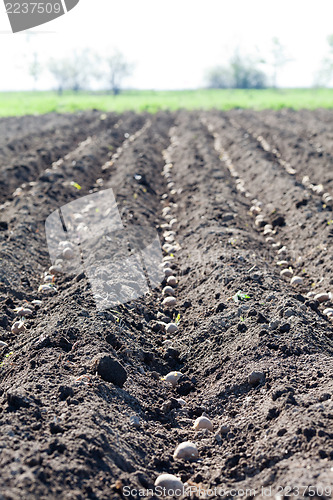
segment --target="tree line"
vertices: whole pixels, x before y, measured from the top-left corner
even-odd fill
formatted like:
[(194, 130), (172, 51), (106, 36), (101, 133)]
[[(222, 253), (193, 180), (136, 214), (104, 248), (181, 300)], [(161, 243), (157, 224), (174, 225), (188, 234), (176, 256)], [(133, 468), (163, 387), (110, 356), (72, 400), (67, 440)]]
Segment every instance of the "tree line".
[[(230, 59), (228, 64), (223, 66), (216, 66), (207, 71), (206, 80), (208, 87), (213, 88), (259, 89), (267, 88), (268, 86), (277, 87), (277, 76), (280, 69), (291, 60), (287, 54), (286, 49), (275, 36), (272, 40), (270, 56), (265, 59), (252, 56), (248, 56), (242, 55), (238, 48), (234, 53)], [(264, 68), (269, 67), (272, 73), (270, 78)]]
[(50, 59), (44, 67), (40, 64), (36, 53), (35, 53), (29, 69), (30, 74), (33, 78), (36, 86), (38, 80), (45, 69), (50, 73), (56, 83), (56, 87), (59, 94), (66, 90), (71, 90), (76, 92), (88, 89), (95, 80), (103, 84), (104, 88), (116, 95), (120, 92), (124, 79), (132, 73), (133, 65), (127, 61), (123, 54), (119, 51), (113, 52), (110, 56), (102, 57), (87, 48), (86, 50), (80, 52), (76, 51), (67, 57), (55, 59), (55, 58)]
[[(35, 87), (42, 72), (46, 69), (53, 77), (59, 94), (66, 90), (78, 91), (88, 89), (94, 81), (104, 88), (116, 95), (121, 91), (125, 78), (132, 74), (134, 67), (121, 52), (116, 51), (106, 57), (102, 57), (87, 48), (82, 51), (77, 51), (64, 58), (49, 60), (44, 68), (39, 62), (36, 52), (30, 64), (29, 71), (35, 82)], [(227, 64), (214, 66), (208, 70), (205, 76), (207, 88), (262, 89), (268, 87), (277, 88), (278, 74), (282, 67), (292, 60), (278, 38), (274, 37), (271, 44), (270, 55), (265, 59), (242, 54), (237, 48)], [(333, 75), (333, 35), (328, 37), (329, 53), (321, 62), (321, 66), (316, 76), (314, 86), (327, 86), (332, 83)]]
[[(281, 43), (278, 38), (274, 37), (271, 42), (271, 46), (270, 55), (265, 59), (241, 55), (238, 49), (235, 51), (228, 64), (224, 66), (215, 66), (208, 71), (206, 77), (206, 83), (209, 88), (221, 88), (262, 89), (268, 87), (277, 88), (278, 74), (282, 67), (293, 60), (288, 53), (285, 47)], [(328, 55), (320, 61), (318, 71), (316, 72), (313, 84), (316, 87), (327, 87), (333, 84), (333, 34), (327, 37), (328, 47)], [(267, 74), (267, 67), (270, 71)]]

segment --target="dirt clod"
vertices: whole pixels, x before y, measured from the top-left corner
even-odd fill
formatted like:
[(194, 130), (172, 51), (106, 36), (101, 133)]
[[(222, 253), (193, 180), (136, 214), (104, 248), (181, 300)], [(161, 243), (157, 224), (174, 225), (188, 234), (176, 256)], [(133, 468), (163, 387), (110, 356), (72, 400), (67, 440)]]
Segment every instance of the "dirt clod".
[(96, 371), (101, 377), (104, 381), (110, 382), (120, 387), (123, 386), (127, 379), (127, 373), (125, 369), (118, 361), (107, 354), (98, 354), (93, 360), (92, 366), (94, 371)]
[(258, 371), (254, 371), (250, 373), (248, 377), (248, 381), (250, 385), (255, 386), (260, 384), (264, 382), (265, 378), (265, 374), (262, 372)]

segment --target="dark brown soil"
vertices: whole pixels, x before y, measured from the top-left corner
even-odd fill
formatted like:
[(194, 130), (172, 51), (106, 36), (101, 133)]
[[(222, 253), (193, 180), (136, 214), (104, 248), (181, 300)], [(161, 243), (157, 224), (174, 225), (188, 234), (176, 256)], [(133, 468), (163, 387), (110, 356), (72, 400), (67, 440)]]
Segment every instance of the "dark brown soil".
[[(92, 113), (0, 119), (0, 341), (9, 344), (0, 348), (0, 499), (87, 499), (140, 498), (162, 472), (172, 473), (199, 490), (224, 489), (218, 498), (305, 498), (333, 498), (333, 320), (322, 311), (333, 306), (331, 300), (321, 304), (307, 293), (333, 292), (333, 205), (303, 182), (304, 175), (333, 196), (333, 112), (320, 110), (313, 112), (161, 112), (155, 115), (127, 113), (123, 115)], [(164, 244), (162, 208), (169, 205), (177, 223), (173, 226), (180, 248), (174, 252), (173, 270), (179, 282), (176, 292), (177, 305), (170, 310), (162, 306), (164, 282), (140, 299), (99, 312), (85, 273), (56, 276), (57, 293), (45, 295), (37, 291), (50, 264), (44, 222), (53, 211), (77, 198), (112, 187), (124, 225), (135, 223), (153, 227)], [(173, 459), (173, 452), (180, 441), (195, 441), (200, 458), (193, 462)], [(275, 248), (250, 213), (254, 198), (260, 201), (264, 223), (273, 225)], [(18, 318), (15, 307), (30, 305), (34, 312), (25, 321), (26, 331), (14, 335), (10, 328)], [(303, 277), (303, 283), (295, 286), (281, 276), (277, 262), (287, 260), (295, 275)], [(178, 332), (171, 335), (157, 330), (162, 315), (180, 319)], [(193, 430), (193, 421), (204, 413), (213, 421), (214, 433)], [(174, 389), (160, 378), (175, 369), (185, 374)], [(167, 160), (172, 162), (170, 187), (161, 172)], [(250, 385), (248, 375), (260, 371), (260, 382)], [(250, 297), (245, 300), (232, 300), (239, 290)], [(139, 425), (132, 425), (132, 416), (139, 417)], [(31, 305), (35, 299), (43, 301), (41, 305)], [(186, 400), (186, 406), (179, 405), (178, 398)]]

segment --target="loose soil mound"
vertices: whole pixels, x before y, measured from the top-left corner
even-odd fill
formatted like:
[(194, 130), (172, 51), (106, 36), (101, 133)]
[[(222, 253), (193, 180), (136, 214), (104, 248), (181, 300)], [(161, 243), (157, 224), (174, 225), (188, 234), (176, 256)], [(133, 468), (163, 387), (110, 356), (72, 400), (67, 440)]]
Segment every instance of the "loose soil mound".
[[(140, 498), (140, 492), (153, 487), (158, 474), (172, 473), (198, 491), (221, 488), (220, 497), (254, 496), (331, 498), (333, 478), (332, 426), (333, 362), (333, 322), (328, 309), (333, 308), (331, 297), (322, 303), (316, 294), (333, 292), (332, 250), (333, 224), (332, 112), (180, 112), (175, 113), (106, 115), (97, 112), (0, 120), (0, 173), (0, 342), (0, 381), (0, 499), (83, 499)], [(154, 228), (159, 235), (165, 256), (172, 253), (171, 266), (178, 283), (175, 288), (176, 304), (170, 308), (162, 304), (165, 281), (143, 297), (108, 310), (98, 310), (85, 272), (55, 276), (56, 292), (46, 293), (37, 291), (50, 264), (44, 226), (46, 218), (57, 208), (80, 197), (112, 187), (125, 228), (134, 223)], [(184, 440), (196, 443), (200, 457), (196, 461), (174, 460), (174, 449)], [(15, 308), (25, 305), (33, 310), (24, 320), (25, 330), (14, 334), (10, 328), (19, 318)], [(192, 429), (195, 419), (203, 414), (213, 422), (214, 431)], [(175, 388), (162, 379), (172, 370), (183, 374)], [(177, 321), (179, 331), (167, 334), (160, 322)], [(284, 260), (290, 276), (280, 276)], [(298, 275), (300, 284), (289, 281)]]

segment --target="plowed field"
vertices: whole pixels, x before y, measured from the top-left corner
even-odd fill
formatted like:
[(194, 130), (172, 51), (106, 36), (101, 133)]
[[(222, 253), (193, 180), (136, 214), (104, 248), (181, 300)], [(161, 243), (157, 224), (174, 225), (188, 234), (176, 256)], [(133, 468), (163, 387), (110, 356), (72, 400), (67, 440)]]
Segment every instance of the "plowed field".
[[(192, 488), (192, 498), (282, 498), (331, 498), (333, 485), (333, 230), (333, 111), (250, 111), (236, 110), (228, 112), (160, 112), (155, 115), (128, 113), (120, 115), (95, 112), (0, 119), (0, 499), (91, 499), (142, 498), (161, 473), (171, 473)], [(155, 229), (160, 239), (166, 271), (165, 281), (140, 297), (104, 310), (98, 309), (86, 271), (63, 272), (61, 259), (56, 262), (58, 273), (52, 272), (44, 224), (50, 213), (77, 199), (112, 187), (125, 229), (136, 223)], [(197, 445), (198, 458), (191, 460), (173, 458), (176, 446), (187, 440)], [(164, 302), (168, 273), (176, 277), (176, 283), (171, 281), (176, 303), (169, 306)], [(203, 415), (210, 419), (214, 431), (193, 429), (194, 420)], [(172, 370), (183, 374), (174, 387), (163, 379)], [(177, 331), (169, 334), (168, 323), (176, 323)], [(102, 369), (101, 356), (112, 364)]]

